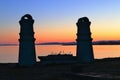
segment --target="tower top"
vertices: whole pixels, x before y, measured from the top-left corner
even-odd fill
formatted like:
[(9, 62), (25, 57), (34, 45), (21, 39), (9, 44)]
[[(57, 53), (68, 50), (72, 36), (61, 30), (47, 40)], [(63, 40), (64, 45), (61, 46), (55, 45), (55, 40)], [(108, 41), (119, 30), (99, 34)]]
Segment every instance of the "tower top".
[(25, 14), (25, 15), (21, 17), (21, 20), (25, 19), (29, 19), (32, 20), (33, 19), (31, 15), (29, 14)]
[(30, 25), (34, 23), (34, 20), (30, 14), (24, 14), (26, 15), (22, 16), (20, 22), (19, 20), (20, 25), (24, 25), (22, 24), (26, 25), (24, 24), (30, 24)]
[(89, 19), (87, 17), (83, 17), (78, 19), (78, 23), (85, 22), (89, 22)]

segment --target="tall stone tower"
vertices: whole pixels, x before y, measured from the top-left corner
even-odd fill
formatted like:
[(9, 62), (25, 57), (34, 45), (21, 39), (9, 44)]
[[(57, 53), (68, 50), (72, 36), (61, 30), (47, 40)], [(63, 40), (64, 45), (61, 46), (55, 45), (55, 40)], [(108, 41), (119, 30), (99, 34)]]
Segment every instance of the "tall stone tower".
[(90, 29), (90, 25), (91, 23), (87, 17), (84, 17), (80, 18), (76, 24), (77, 24), (77, 40), (76, 38), (77, 44), (77, 54), (76, 54), (79, 61), (82, 62), (92, 62), (94, 59), (93, 50), (92, 45), (92, 41)]
[(35, 43), (34, 33), (33, 26), (34, 20), (33, 20), (31, 15), (27, 14), (23, 16), (19, 22), (20, 26), (20, 31), (19, 36), (20, 34), (19, 45), (19, 65), (22, 66), (31, 66), (35, 64), (36, 62), (36, 54), (35, 49), (35, 45), (34, 41)]

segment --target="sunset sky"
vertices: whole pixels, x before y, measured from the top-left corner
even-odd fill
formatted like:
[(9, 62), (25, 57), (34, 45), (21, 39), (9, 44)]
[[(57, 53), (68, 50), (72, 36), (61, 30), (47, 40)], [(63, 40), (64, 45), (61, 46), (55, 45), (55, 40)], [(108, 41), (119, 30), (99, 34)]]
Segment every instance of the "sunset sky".
[(3, 43), (18, 43), (20, 29), (19, 22), (20, 18), (25, 14), (31, 14), (34, 20), (35, 20), (34, 27), (36, 42), (36, 43), (45, 42), (68, 42), (75, 41), (76, 37), (76, 29), (77, 31), (76, 23), (78, 19), (82, 17), (87, 16), (91, 22), (91, 29), (93, 41), (104, 40), (120, 40), (120, 0), (0, 0), (0, 44)]

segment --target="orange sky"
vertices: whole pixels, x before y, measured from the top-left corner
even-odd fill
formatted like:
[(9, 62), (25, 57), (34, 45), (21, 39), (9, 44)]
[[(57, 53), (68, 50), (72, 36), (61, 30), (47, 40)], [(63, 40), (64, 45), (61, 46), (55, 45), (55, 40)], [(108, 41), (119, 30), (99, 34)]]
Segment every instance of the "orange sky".
[[(0, 3), (0, 12), (1, 10), (0, 19), (0, 44), (3, 43), (18, 43), (20, 27), (19, 26), (19, 21), (21, 17), (25, 14), (31, 14), (34, 20), (35, 20), (34, 27), (36, 42), (36, 43), (45, 42), (68, 42), (75, 41), (76, 39), (76, 29), (77, 31), (76, 23), (78, 19), (82, 17), (87, 16), (91, 22), (91, 29), (93, 41), (104, 40), (120, 40), (120, 1), (118, 0), (114, 1), (114, 0), (107, 1), (109, 0), (91, 0), (93, 1), (87, 0), (51, 0), (43, 0), (29, 1), (29, 5), (27, 0), (22, 1), (24, 0), (17, 1), (19, 0), (13, 1), (9, 0), (7, 1), (1, 0)], [(6, 5), (7, 3), (7, 7)], [(27, 3), (27, 7), (26, 5)]]
[[(47, 42), (68, 42), (75, 41), (76, 37), (76, 31), (77, 29), (76, 24), (61, 25), (59, 26), (58, 24), (58, 27), (53, 27), (56, 25), (52, 25), (52, 27), (51, 28), (39, 27), (35, 27), (38, 25), (36, 24), (35, 23), (34, 27), (36, 42), (36, 43)], [(109, 24), (105, 23), (107, 24), (102, 23), (104, 24), (100, 24), (98, 25), (97, 23), (93, 23), (92, 21), (90, 28), (91, 26), (91, 30), (92, 34), (91, 36), (93, 39), (93, 41), (104, 40), (120, 40), (120, 36), (119, 38), (120, 34), (120, 27), (119, 29), (120, 24), (117, 23), (115, 27), (113, 29), (112, 25), (113, 27), (113, 24)], [(0, 38), (0, 43), (18, 43), (19, 35), (19, 27), (14, 28), (16, 29), (6, 29), (6, 32), (11, 32), (9, 33), (0, 34), (1, 40)], [(64, 27), (59, 27), (61, 26), (66, 26)]]

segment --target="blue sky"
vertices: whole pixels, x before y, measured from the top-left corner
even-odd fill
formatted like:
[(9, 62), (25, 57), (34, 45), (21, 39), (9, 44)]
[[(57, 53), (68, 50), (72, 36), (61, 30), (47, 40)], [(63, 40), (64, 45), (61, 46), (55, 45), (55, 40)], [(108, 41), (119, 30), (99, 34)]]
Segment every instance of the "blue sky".
[(92, 36), (94, 40), (119, 40), (120, 32), (119, 33), (120, 27), (120, 22), (119, 24), (120, 18), (120, 0), (0, 0), (0, 43), (16, 43), (18, 42), (19, 34), (18, 36), (19, 30), (19, 23), (18, 23), (20, 19), (24, 14), (28, 14), (28, 13), (32, 15), (35, 21), (34, 25), (35, 33), (35, 37), (37, 38), (37, 42), (43, 42), (60, 41), (64, 42), (71, 41), (75, 41), (76, 37), (76, 23), (79, 17), (87, 16), (90, 20), (92, 22), (91, 26)]

